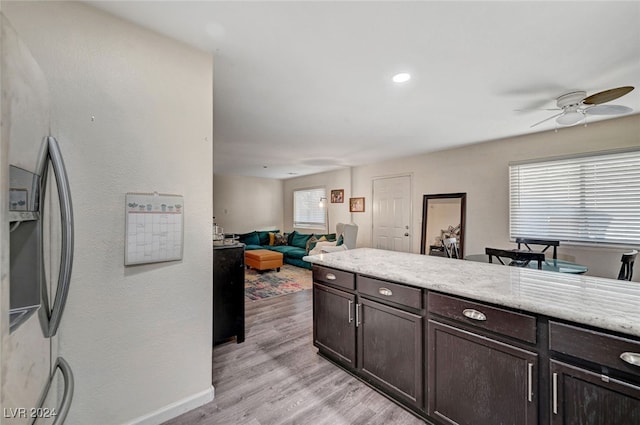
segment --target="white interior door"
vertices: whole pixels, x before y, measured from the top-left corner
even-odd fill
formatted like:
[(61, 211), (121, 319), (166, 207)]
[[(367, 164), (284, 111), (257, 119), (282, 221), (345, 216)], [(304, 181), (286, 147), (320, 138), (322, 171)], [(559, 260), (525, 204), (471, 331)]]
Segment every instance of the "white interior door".
[(400, 176), (396, 177), (373, 179), (373, 226), (372, 235), (374, 248), (405, 252), (410, 252), (412, 244), (411, 213), (411, 176)]

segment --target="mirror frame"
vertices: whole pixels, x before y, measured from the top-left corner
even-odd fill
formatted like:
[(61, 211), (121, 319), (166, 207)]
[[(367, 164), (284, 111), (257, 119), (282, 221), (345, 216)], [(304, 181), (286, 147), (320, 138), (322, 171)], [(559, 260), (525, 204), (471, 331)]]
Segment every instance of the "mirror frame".
[(428, 203), (430, 199), (460, 199), (460, 230), (459, 247), (460, 257), (464, 259), (465, 226), (466, 216), (466, 200), (467, 192), (462, 193), (427, 194), (423, 195), (422, 233), (420, 250), (420, 254), (426, 255), (427, 253), (426, 247), (427, 241), (427, 229), (428, 207)]

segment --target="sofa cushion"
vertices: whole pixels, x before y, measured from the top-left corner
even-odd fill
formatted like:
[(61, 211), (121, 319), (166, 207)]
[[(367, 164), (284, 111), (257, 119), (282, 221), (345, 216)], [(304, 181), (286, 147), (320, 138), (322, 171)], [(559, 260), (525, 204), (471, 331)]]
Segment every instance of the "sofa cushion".
[(282, 253), (286, 257), (297, 258), (301, 258), (306, 255), (306, 251), (300, 248), (286, 245), (288, 246), (277, 246), (269, 247), (270, 250)]
[(278, 230), (269, 230), (267, 231), (256, 231), (257, 234), (259, 239), (259, 245), (268, 246), (270, 240), (269, 233), (277, 233), (280, 231)]
[(247, 245), (261, 245), (257, 232), (253, 231), (251, 232), (239, 235), (239, 242), (243, 243)]
[(314, 235), (310, 234), (304, 234), (294, 231), (290, 236), (289, 240), (288, 245), (297, 247), (306, 250), (306, 247), (307, 241)]

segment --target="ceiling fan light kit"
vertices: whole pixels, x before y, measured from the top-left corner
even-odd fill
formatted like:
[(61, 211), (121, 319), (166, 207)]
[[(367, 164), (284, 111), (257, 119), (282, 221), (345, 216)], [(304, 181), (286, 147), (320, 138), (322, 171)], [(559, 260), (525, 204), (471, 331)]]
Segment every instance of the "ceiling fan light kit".
[(585, 118), (585, 114), (581, 112), (575, 111), (567, 112), (557, 118), (556, 117), (556, 122), (561, 125), (565, 126), (569, 126), (577, 124)]
[(605, 103), (625, 95), (635, 88), (631, 86), (625, 86), (599, 92), (587, 97), (585, 91), (573, 91), (562, 95), (556, 98), (557, 110), (561, 112), (536, 123), (530, 127), (534, 127), (551, 119), (556, 118), (556, 123), (563, 126), (571, 126), (577, 124), (585, 119), (587, 115), (619, 115), (631, 112), (632, 108), (621, 105), (602, 105)]

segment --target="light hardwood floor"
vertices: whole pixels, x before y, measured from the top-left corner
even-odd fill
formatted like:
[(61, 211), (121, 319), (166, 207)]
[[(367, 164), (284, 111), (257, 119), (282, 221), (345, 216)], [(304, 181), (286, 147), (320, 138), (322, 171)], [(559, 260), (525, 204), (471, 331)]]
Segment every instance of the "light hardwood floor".
[(409, 425), (425, 423), (317, 354), (317, 350), (312, 344), (312, 291), (306, 290), (292, 294), (246, 303), (246, 341), (237, 345), (235, 341), (216, 346), (213, 351), (213, 373), (212, 381), (215, 388), (215, 399), (210, 403), (167, 422), (163, 425), (211, 424), (222, 425), (320, 424), (335, 425), (359, 424), (376, 425), (404, 424)]

